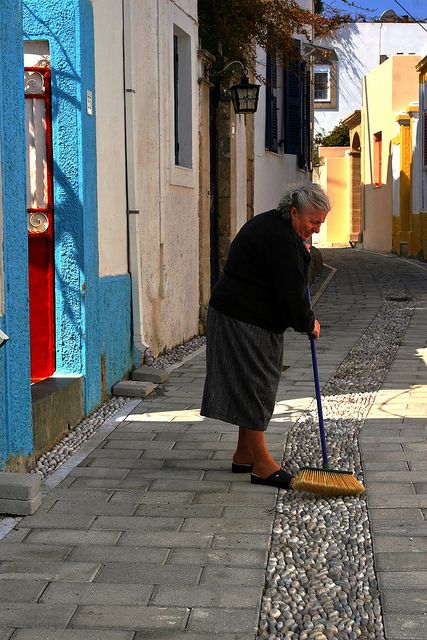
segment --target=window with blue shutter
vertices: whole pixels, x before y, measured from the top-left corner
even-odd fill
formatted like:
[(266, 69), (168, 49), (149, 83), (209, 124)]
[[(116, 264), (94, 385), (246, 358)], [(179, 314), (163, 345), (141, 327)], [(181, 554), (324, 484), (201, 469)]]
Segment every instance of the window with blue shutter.
[(311, 141), (312, 95), (310, 75), (306, 63), (302, 61), (300, 52), (301, 44), (299, 40), (294, 40), (296, 49), (294, 58), (284, 70), (284, 153), (298, 156), (298, 166), (302, 169), (311, 170)]
[(265, 136), (265, 145), (267, 149), (276, 152), (278, 151), (278, 112), (277, 89), (277, 62), (276, 58), (267, 53), (266, 78), (266, 119), (265, 123), (266, 127)]

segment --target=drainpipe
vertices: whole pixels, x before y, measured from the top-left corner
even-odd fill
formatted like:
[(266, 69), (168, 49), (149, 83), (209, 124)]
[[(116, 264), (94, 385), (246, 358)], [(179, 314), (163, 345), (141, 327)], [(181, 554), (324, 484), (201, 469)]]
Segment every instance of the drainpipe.
[(132, 337), (134, 346), (140, 353), (142, 362), (149, 346), (143, 340), (143, 317), (142, 313), (143, 303), (143, 284), (141, 258), (139, 211), (135, 175), (136, 158), (135, 141), (135, 134), (136, 124), (134, 115), (135, 87), (135, 80), (133, 71), (132, 38), (132, 0), (122, 0), (123, 42), (124, 111), (125, 145), (126, 179), (127, 237), (128, 245), (128, 268), (131, 278), (132, 323)]

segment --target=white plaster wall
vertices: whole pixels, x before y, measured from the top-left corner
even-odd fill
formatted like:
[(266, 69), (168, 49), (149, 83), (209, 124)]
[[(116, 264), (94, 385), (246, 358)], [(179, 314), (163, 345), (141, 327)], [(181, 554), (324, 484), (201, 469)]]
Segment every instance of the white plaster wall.
[[(142, 308), (141, 335), (144, 342), (156, 352), (179, 343), (198, 333), (198, 269), (199, 238), (198, 233), (198, 109), (197, 52), (198, 40), (196, 0), (176, 0), (176, 4), (165, 0), (133, 0), (131, 4), (132, 14), (132, 46), (135, 90), (134, 109), (135, 170), (136, 200), (140, 214), (134, 218), (140, 240), (140, 267), (142, 271)], [(192, 168), (175, 167), (174, 153), (173, 102), (173, 33), (174, 23), (191, 36), (192, 74)]]
[(92, 0), (94, 15), (95, 53), (95, 99), (97, 162), (98, 231), (99, 249), (99, 272), (101, 276), (122, 274), (128, 272), (125, 152), (124, 89), (123, 71), (122, 4), (121, 0)]
[[(254, 209), (256, 214), (276, 207), (283, 193), (290, 185), (303, 183), (310, 180), (310, 173), (299, 170), (297, 163), (297, 156), (283, 153), (283, 145), (277, 153), (267, 150), (265, 146), (265, 131), (266, 87), (261, 85), (258, 108), (255, 117), (254, 168)], [(260, 48), (257, 53), (257, 71), (265, 77), (266, 63), (266, 53)], [(278, 87), (281, 80), (281, 74), (279, 70), (278, 77)], [(279, 124), (279, 139), (282, 137)]]
[(236, 116), (236, 145), (237, 169), (236, 174), (237, 192), (236, 196), (237, 220), (237, 226), (236, 230), (237, 232), (247, 220), (247, 152), (246, 135), (245, 116), (241, 114)]
[(362, 104), (362, 80), (364, 75), (374, 68), (379, 65), (380, 54), (390, 56), (400, 53), (411, 53), (418, 54), (425, 46), (426, 33), (418, 24), (406, 23), (356, 23), (345, 26), (339, 30), (330, 38), (316, 40), (316, 44), (334, 48), (338, 57), (338, 108), (333, 110), (315, 110), (315, 132), (330, 132), (340, 121), (356, 109), (360, 109)]

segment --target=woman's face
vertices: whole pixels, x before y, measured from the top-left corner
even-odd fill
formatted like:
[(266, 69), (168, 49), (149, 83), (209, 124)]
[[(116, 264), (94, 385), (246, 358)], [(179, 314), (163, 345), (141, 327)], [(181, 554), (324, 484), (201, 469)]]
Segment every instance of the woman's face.
[(313, 233), (319, 233), (321, 225), (325, 220), (328, 212), (317, 209), (308, 209), (298, 212), (296, 208), (292, 207), (290, 210), (291, 219), (291, 223), (294, 230), (304, 242), (306, 241), (311, 237)]

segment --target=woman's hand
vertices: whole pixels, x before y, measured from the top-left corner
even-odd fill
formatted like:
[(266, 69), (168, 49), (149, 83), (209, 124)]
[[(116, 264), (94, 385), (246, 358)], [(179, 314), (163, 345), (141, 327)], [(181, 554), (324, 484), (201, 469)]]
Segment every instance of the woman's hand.
[(319, 338), (320, 334), (320, 324), (316, 318), (315, 321), (314, 327), (312, 331), (307, 334), (317, 340)]

